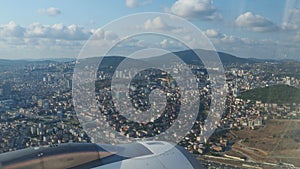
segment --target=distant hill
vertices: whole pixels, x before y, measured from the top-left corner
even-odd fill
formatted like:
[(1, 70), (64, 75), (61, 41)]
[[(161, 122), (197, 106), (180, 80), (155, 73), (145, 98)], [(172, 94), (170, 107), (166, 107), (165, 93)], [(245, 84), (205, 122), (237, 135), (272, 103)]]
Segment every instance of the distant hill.
[(70, 62), (74, 60), (68, 59), (63, 59), (55, 60), (57, 59), (49, 60), (51, 59), (45, 60), (40, 60), (36, 59), (32, 60), (16, 60), (0, 59), (0, 71), (10, 70), (18, 68), (19, 69), (21, 69), (28, 65), (33, 64), (46, 64), (62, 62)]
[[(187, 64), (198, 65), (203, 65), (203, 63), (202, 62), (194, 52), (194, 50), (186, 50), (184, 51), (180, 51), (159, 56), (149, 58), (135, 59), (130, 59), (133, 63), (133, 65), (138, 63), (139, 62), (151, 61), (153, 64), (158, 63), (167, 63), (171, 64), (177, 61), (176, 57), (174, 57), (174, 53), (176, 55)], [(43, 59), (21, 60), (12, 60), (0, 59), (0, 70), (5, 70), (16, 67), (22, 67), (28, 64), (33, 63), (56, 62), (71, 62), (77, 60), (74, 58), (51, 58), (49, 59)], [(236, 63), (234, 64), (253, 63), (264, 62), (265, 60), (249, 58), (242, 58), (226, 53), (222, 52), (218, 52), (218, 54), (222, 63), (226, 65), (227, 64), (229, 64)], [(115, 65), (120, 63), (125, 57), (121, 56), (111, 56), (109, 57), (104, 57), (107, 58), (103, 60), (107, 66)], [(214, 51), (203, 50), (197, 49), (197, 53), (198, 51), (204, 58), (208, 58), (212, 55), (216, 55)], [(89, 58), (88, 60), (92, 62), (94, 62), (97, 57), (93, 58)]]
[(76, 60), (76, 58), (42, 58), (40, 59), (28, 59), (25, 61), (36, 62), (71, 62)]
[(0, 59), (0, 70), (6, 70), (15, 69), (17, 67), (22, 67), (29, 63), (28, 61), (24, 60), (14, 60)]
[(242, 95), (238, 96), (243, 99), (247, 99), (252, 100), (261, 101), (265, 103), (275, 103), (279, 104), (288, 103), (300, 103), (300, 89), (291, 86), (285, 85), (273, 85), (275, 86), (271, 86), (262, 88), (258, 88), (246, 91), (240, 94)]
[[(173, 54), (177, 55), (179, 58), (188, 64), (199, 65), (203, 65), (202, 61), (199, 58), (194, 52), (193, 50), (187, 50), (183, 51), (175, 52), (172, 54), (167, 54), (160, 56), (149, 58), (144, 59), (146, 60), (163, 63), (166, 61), (171, 62), (176, 62), (176, 60)], [(235, 63), (239, 64), (248, 63), (255, 63), (262, 62), (265, 60), (255, 59), (242, 58), (226, 53), (222, 52), (218, 52), (218, 54), (222, 63), (225, 64), (230, 64)], [(215, 52), (213, 51), (203, 50), (197, 49), (197, 52), (201, 54), (204, 58), (210, 58), (210, 56), (215, 55)]]
[(224, 64), (237, 63), (256, 63), (263, 62), (266, 61), (262, 59), (246, 58), (242, 58), (226, 53), (222, 52), (218, 52), (218, 54), (222, 63)]
[[(148, 63), (146, 62), (151, 63), (156, 65), (160, 65), (161, 63), (172, 64), (178, 61), (178, 58), (174, 56), (176, 55), (177, 56), (183, 61), (187, 64), (198, 65), (203, 65), (202, 61), (199, 58), (194, 52), (193, 50), (184, 50), (186, 51), (182, 51), (171, 53), (169, 53), (164, 55), (147, 58), (136, 59), (128, 58), (126, 59), (130, 59), (128, 63), (131, 63), (133, 67), (137, 64)], [(258, 58), (257, 60), (256, 60), (241, 58), (225, 53), (221, 52), (220, 52), (218, 54), (222, 63), (225, 64), (230, 64), (235, 63), (239, 64), (246, 63), (255, 63), (259, 62)], [(110, 57), (105, 57), (102, 61), (102, 66), (106, 66), (106, 67), (119, 65), (118, 64), (122, 61), (123, 61), (125, 57), (121, 56), (108, 56)], [(215, 52), (211, 51), (203, 50), (196, 50), (205, 58), (210, 58), (210, 56), (215, 55)], [(93, 58), (89, 58), (88, 60), (92, 62), (95, 62), (95, 58), (97, 61), (97, 57)], [(261, 60), (260, 60), (261, 63), (263, 61)]]

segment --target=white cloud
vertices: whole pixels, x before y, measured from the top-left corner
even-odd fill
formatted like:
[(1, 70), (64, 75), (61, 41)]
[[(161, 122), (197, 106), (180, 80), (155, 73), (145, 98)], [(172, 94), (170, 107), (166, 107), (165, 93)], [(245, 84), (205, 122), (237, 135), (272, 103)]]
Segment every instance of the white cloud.
[[(287, 37), (287, 39), (283, 39), (275, 40), (270, 38), (264, 39), (252, 39), (248, 37), (241, 37), (234, 35), (227, 34), (218, 32), (218, 36), (210, 36), (209, 38), (215, 47), (217, 51), (222, 51), (228, 53), (233, 54), (239, 57), (247, 57), (262, 58), (277, 59), (281, 59), (288, 56), (291, 59), (296, 59), (298, 56), (299, 51), (300, 53), (300, 48), (299, 43), (294, 43), (297, 42), (297, 35), (293, 35), (293, 37)], [(216, 35), (217, 31), (213, 31), (209, 29), (203, 32), (206, 34)], [(298, 41), (300, 38), (298, 35)]]
[(114, 41), (119, 39), (118, 35), (113, 32), (109, 30), (106, 30), (108, 31), (101, 29), (92, 29), (91, 32), (94, 36), (101, 40), (101, 39), (110, 41)]
[(157, 17), (153, 19), (148, 19), (144, 24), (144, 28), (147, 30), (162, 30), (169, 29), (170, 27), (161, 17)]
[(61, 14), (61, 10), (57, 8), (51, 7), (47, 8), (39, 9), (38, 11), (39, 13), (48, 15), (49, 16), (56, 16), (60, 14)]
[(239, 43), (244, 41), (240, 40), (242, 39), (231, 35), (223, 34), (220, 39), (221, 42), (226, 43), (235, 43), (239, 42)]
[(137, 1), (135, 0), (126, 0), (126, 6), (132, 8), (137, 6)]
[(62, 24), (55, 24), (51, 26), (49, 25), (43, 25), (39, 23), (33, 23), (26, 28), (26, 31), (25, 36), (28, 37), (43, 38), (56, 39), (75, 40), (85, 40), (89, 38), (91, 34), (91, 32), (80, 26), (76, 25), (72, 25), (66, 26)]
[(204, 33), (213, 43), (214, 44), (228, 44), (239, 43), (243, 43), (245, 42), (243, 41), (247, 39), (240, 38), (235, 36), (222, 33), (214, 29), (208, 29), (204, 31)]
[(278, 30), (278, 27), (270, 20), (262, 16), (253, 14), (252, 12), (247, 12), (243, 14), (242, 14), (236, 18), (235, 22), (237, 26), (245, 28), (252, 31), (259, 32), (266, 32)]
[(213, 5), (212, 0), (177, 0), (172, 6), (170, 10), (173, 13), (177, 15), (182, 17), (193, 18), (208, 19), (210, 20), (215, 19), (219, 19), (223, 17), (218, 13), (217, 12), (216, 7)]
[(9, 37), (11, 38), (7, 38), (4, 40), (0, 40), (0, 49), (1, 47), (0, 57), (5, 58), (23, 59), (26, 58), (40, 58), (63, 57), (76, 57), (78, 54), (84, 43), (83, 41), (74, 41), (54, 39), (38, 38), (21, 38)]
[(179, 49), (184, 47), (183, 44), (177, 41), (172, 40), (168, 39), (163, 39), (160, 43), (161, 47), (168, 50), (176, 50), (178, 51)]
[(204, 30), (204, 34), (208, 37), (211, 38), (215, 38), (220, 36), (220, 33), (217, 31), (213, 29), (209, 29), (205, 31)]
[(91, 39), (91, 41), (95, 40), (93, 44), (97, 45), (94, 49), (102, 48), (107, 49), (113, 44), (119, 40), (120, 40), (119, 36), (111, 30), (95, 29), (88, 29), (82, 26), (73, 24), (71, 25), (65, 25), (60, 23), (51, 25), (46, 25), (39, 23), (33, 23), (26, 26), (21, 26), (12, 21), (7, 24), (0, 25), (0, 49), (1, 47), (0, 57), (23, 58), (32, 58), (37, 57), (41, 58), (58, 57), (74, 57), (78, 55), (80, 50), (83, 46), (86, 41), (95, 33), (94, 39)]
[(125, 2), (126, 6), (130, 8), (134, 8), (139, 6), (146, 5), (152, 3), (152, 0), (125, 0)]
[(23, 37), (26, 30), (24, 29), (26, 28), (24, 28), (12, 21), (11, 20), (8, 24), (0, 26), (0, 35), (2, 38), (9, 37)]
[[(27, 26), (21, 26), (12, 21), (4, 25), (0, 25), (0, 46), (2, 50), (0, 54), (1, 57), (8, 57), (8, 56), (17, 58), (40, 57), (73, 57), (78, 55), (79, 51), (82, 47), (85, 41), (91, 36), (93, 32), (81, 26), (77, 25), (72, 25), (66, 26), (62, 24), (45, 25), (38, 23), (34, 23)], [(110, 40), (114, 38), (113, 32), (107, 31), (103, 34), (105, 34), (106, 39)]]

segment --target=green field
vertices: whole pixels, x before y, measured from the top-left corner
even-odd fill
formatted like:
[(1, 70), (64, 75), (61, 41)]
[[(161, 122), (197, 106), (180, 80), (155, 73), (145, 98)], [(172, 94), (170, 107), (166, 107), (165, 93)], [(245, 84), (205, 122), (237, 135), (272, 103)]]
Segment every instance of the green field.
[(298, 88), (286, 85), (276, 85), (272, 86), (261, 88), (252, 89), (244, 92), (238, 97), (241, 98), (245, 100), (250, 100), (261, 101), (265, 103), (273, 103), (282, 104), (291, 103), (289, 104), (296, 103), (300, 103), (300, 89), (298, 89)]

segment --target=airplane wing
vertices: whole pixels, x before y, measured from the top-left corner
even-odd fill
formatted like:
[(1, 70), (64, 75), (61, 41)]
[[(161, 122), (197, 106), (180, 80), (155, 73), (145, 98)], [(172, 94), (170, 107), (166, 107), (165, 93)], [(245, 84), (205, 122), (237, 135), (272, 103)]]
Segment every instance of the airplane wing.
[(1, 168), (6, 169), (86, 169), (164, 169), (198, 169), (202, 168), (197, 160), (182, 147), (166, 142), (152, 141), (150, 142), (137, 142), (128, 144), (112, 145), (88, 143), (69, 143), (52, 146), (36, 147), (28, 148), (11, 152), (0, 154), (0, 160)]

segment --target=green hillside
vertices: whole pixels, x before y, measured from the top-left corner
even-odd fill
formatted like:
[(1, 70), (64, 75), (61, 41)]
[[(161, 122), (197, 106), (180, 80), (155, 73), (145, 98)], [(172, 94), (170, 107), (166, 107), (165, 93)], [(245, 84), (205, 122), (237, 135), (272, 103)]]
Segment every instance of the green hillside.
[(275, 103), (279, 104), (288, 103), (300, 103), (300, 89), (291, 86), (285, 85), (273, 85), (275, 86), (271, 86), (262, 88), (258, 88), (246, 91), (242, 93), (241, 92), (240, 98), (245, 99), (261, 101), (265, 103)]

